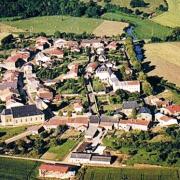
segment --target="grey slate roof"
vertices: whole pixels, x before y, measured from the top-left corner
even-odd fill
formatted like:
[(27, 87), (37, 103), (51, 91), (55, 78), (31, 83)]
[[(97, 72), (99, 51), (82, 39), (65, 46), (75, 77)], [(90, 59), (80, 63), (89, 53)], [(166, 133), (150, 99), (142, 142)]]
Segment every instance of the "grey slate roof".
[(91, 160), (91, 161), (95, 161), (106, 162), (111, 162), (111, 156), (101, 155), (92, 155)]
[(90, 118), (90, 123), (97, 123), (98, 124), (100, 120), (100, 119), (97, 115), (94, 115), (90, 116), (89, 120)]
[(139, 113), (147, 113), (151, 114), (151, 112), (149, 108), (145, 107), (141, 107), (139, 110)]
[(14, 118), (26, 117), (29, 116), (41, 115), (44, 113), (41, 110), (37, 109), (36, 105), (25, 105), (23, 106), (13, 107), (10, 109), (6, 109), (1, 113), (4, 115), (11, 115), (12, 113), (13, 117)]
[(13, 107), (11, 108), (12, 110), (13, 117), (16, 118), (29, 116), (42, 115), (43, 113), (41, 110), (37, 109), (36, 105), (24, 105), (26, 106)]
[(138, 101), (124, 101), (123, 104), (123, 109), (134, 109), (139, 108), (139, 106), (137, 102)]
[(90, 159), (91, 158), (91, 154), (86, 153), (82, 153), (74, 152), (71, 154), (71, 158), (85, 159)]
[(101, 120), (101, 124), (103, 122), (114, 123), (118, 123), (119, 122), (119, 118), (115, 117), (102, 115), (100, 118)]

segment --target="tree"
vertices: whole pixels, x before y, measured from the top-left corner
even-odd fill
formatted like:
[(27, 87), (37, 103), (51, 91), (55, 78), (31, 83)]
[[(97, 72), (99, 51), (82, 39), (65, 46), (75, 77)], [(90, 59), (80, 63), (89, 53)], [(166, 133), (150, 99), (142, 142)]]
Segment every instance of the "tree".
[(147, 80), (147, 76), (144, 72), (140, 71), (142, 72), (139, 72), (138, 79), (140, 81), (146, 81)]
[(54, 34), (55, 39), (56, 38), (60, 38), (61, 36), (61, 35), (60, 31), (56, 31)]
[(4, 47), (11, 44), (12, 43), (14, 38), (12, 34), (10, 34), (8, 35), (1, 40), (1, 44), (3, 48)]
[(141, 64), (140, 62), (136, 60), (136, 61), (132, 63), (134, 69), (138, 71), (138, 72), (141, 71), (141, 67), (142, 69)]
[(153, 91), (151, 84), (148, 82), (146, 81), (142, 83), (142, 89), (144, 93), (144, 94), (148, 95), (152, 95)]

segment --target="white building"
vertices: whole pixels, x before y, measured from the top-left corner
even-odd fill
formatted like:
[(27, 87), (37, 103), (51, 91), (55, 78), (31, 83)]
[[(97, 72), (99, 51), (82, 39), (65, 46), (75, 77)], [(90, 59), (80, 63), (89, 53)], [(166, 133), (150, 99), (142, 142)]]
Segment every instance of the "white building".
[(156, 113), (155, 116), (155, 120), (160, 123), (157, 125), (162, 126), (166, 126), (178, 124), (178, 123), (177, 119), (176, 119), (172, 117), (167, 116), (160, 113)]

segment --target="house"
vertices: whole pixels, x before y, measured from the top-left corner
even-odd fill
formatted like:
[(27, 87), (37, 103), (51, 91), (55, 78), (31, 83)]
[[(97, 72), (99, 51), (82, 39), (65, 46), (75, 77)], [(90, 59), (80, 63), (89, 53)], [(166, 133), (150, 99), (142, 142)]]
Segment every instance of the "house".
[(86, 72), (90, 73), (94, 73), (94, 72), (98, 66), (98, 63), (96, 62), (92, 62), (88, 64), (86, 68)]
[(139, 103), (138, 105), (137, 101), (124, 101), (122, 107), (122, 111), (125, 115), (129, 117), (130, 116), (131, 116), (134, 109), (136, 109), (136, 111), (139, 107)]
[(13, 107), (9, 109), (4, 109), (1, 114), (1, 125), (6, 126), (26, 125), (41, 123), (43, 123), (45, 119), (44, 113), (41, 110), (37, 109), (36, 105), (23, 105), (25, 106), (21, 106)]
[(85, 126), (88, 127), (89, 119), (88, 117), (84, 116), (68, 117), (64, 117), (56, 116), (52, 118), (48, 121), (44, 123), (44, 128), (47, 130), (54, 129), (58, 127), (60, 125), (66, 125), (70, 127), (76, 128), (77, 129), (81, 127), (81, 126)]
[(43, 62), (44, 63), (51, 62), (51, 58), (47, 56), (42, 52), (39, 52), (36, 56), (35, 58), (36, 64), (40, 66)]
[(167, 116), (161, 113), (156, 113), (155, 115), (155, 119), (158, 123), (159, 122), (158, 126), (166, 126), (178, 124), (178, 123), (177, 119), (176, 119), (172, 117)]
[[(16, 97), (19, 96), (19, 93), (17, 89), (10, 87), (8, 87), (2, 88), (2, 83), (0, 86), (0, 100), (7, 103), (7, 101), (11, 99), (12, 97)], [(9, 86), (9, 83), (8, 84)]]
[(89, 39), (85, 39), (81, 41), (81, 47), (85, 48), (90, 47), (92, 47), (96, 49), (99, 48), (104, 47), (104, 45), (101, 41), (101, 39), (93, 39), (87, 40)]
[(26, 130), (31, 132), (31, 135), (37, 135), (43, 131), (44, 129), (42, 125), (37, 125), (35, 126), (31, 126), (27, 128), (28, 129)]
[(112, 74), (112, 71), (104, 65), (103, 65), (99, 67), (98, 67), (95, 72), (95, 77), (98, 77), (101, 81), (105, 83), (109, 83), (109, 79), (111, 74)]
[(139, 130), (146, 131), (148, 130), (150, 126), (150, 122), (145, 120), (137, 119), (129, 119), (127, 120), (120, 120), (119, 123), (119, 129), (122, 129), (128, 131), (126, 130), (134, 129), (132, 130), (136, 129)]
[(85, 164), (89, 163), (91, 158), (91, 154), (90, 153), (76, 152), (72, 152), (70, 158), (70, 162), (75, 163), (84, 164), (85, 162)]
[(33, 68), (31, 63), (26, 63), (23, 67), (24, 75), (27, 76), (31, 76), (32, 74)]
[(2, 78), (2, 82), (13, 82), (17, 81), (19, 76), (19, 72), (14, 70), (6, 70), (8, 71), (4, 71), (6, 72), (4, 73)]
[(83, 111), (83, 107), (81, 103), (76, 102), (76, 103), (73, 104), (74, 109), (76, 112), (77, 113), (81, 113)]
[(98, 155), (92, 154), (90, 161), (90, 163), (97, 164), (110, 165), (112, 160), (112, 157), (108, 155)]
[(99, 55), (103, 55), (105, 50), (104, 51), (104, 47), (99, 47), (101, 48), (97, 48), (96, 53)]
[(45, 50), (43, 49), (47, 48), (51, 47), (51, 44), (47, 38), (45, 37), (39, 36), (41, 37), (36, 38), (35, 47), (36, 49), (41, 50)]
[(79, 50), (79, 45), (77, 41), (69, 41), (62, 39), (57, 39), (54, 43), (54, 47), (59, 48), (71, 49), (71, 51), (73, 51), (76, 50), (74, 51)]
[(6, 109), (9, 109), (13, 107), (23, 106), (25, 105), (21, 103), (16, 101), (15, 99), (11, 97), (10, 99), (6, 100)]
[(106, 47), (106, 49), (112, 50), (116, 50), (118, 46), (118, 43), (114, 41), (110, 42)]
[(61, 58), (61, 60), (64, 56), (64, 51), (58, 48), (50, 48), (45, 50), (42, 52), (50, 56), (53, 56), (59, 58)]
[(6, 66), (7, 69), (10, 70), (16, 70), (14, 69), (18, 68), (22, 67), (23, 64), (25, 64), (30, 56), (31, 55), (27, 52), (19, 52), (14, 55), (7, 58), (4, 62)]
[(113, 128), (118, 129), (119, 119), (120, 118), (109, 116), (101, 115), (100, 120), (100, 126), (106, 128), (104, 129), (112, 130)]
[(39, 177), (44, 178), (51, 178), (68, 179), (74, 177), (76, 172), (75, 170), (72, 166), (60, 164), (50, 164), (44, 163), (40, 165), (39, 170)]
[(69, 79), (77, 79), (78, 77), (78, 71), (79, 65), (77, 64), (70, 64), (68, 65), (69, 71), (67, 72), (68, 73), (62, 76), (62, 80)]
[(152, 121), (152, 115), (150, 109), (146, 107), (141, 107), (138, 112), (138, 117), (139, 119), (143, 119), (148, 121)]
[(53, 94), (49, 89), (45, 88), (39, 88), (37, 92), (37, 96), (42, 99), (47, 101), (51, 101), (53, 98)]
[(180, 115), (180, 105), (171, 105), (160, 109), (161, 113), (171, 116), (176, 116), (176, 117)]
[(108, 60), (105, 55), (101, 54), (100, 54), (98, 58), (98, 61), (101, 62), (107, 62)]
[(133, 93), (137, 92), (140, 93), (140, 81), (118, 81), (120, 82), (116, 81), (112, 86), (113, 86), (113, 91), (118, 91), (116, 90), (120, 89)]

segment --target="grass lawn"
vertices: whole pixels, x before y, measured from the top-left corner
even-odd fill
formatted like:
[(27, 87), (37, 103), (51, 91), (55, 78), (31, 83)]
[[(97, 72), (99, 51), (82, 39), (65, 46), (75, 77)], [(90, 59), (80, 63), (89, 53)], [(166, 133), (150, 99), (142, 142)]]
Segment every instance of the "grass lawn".
[(14, 127), (4, 128), (0, 128), (0, 142), (4, 141), (5, 140), (21, 133), (25, 131), (26, 129), (26, 127), (24, 126), (20, 127)]
[(76, 140), (69, 139), (61, 145), (53, 147), (50, 147), (49, 151), (48, 149), (48, 152), (56, 154), (56, 160), (63, 160), (70, 152), (77, 144), (79, 142)]
[(148, 74), (151, 76), (158, 75), (159, 77), (163, 77), (170, 82), (174, 83), (178, 86), (180, 86), (180, 76), (177, 76), (177, 75), (180, 71), (180, 52), (179, 54), (180, 48), (180, 42), (169, 42), (165, 43), (161, 43), (145, 44), (144, 48), (145, 50), (145, 54), (146, 60), (147, 62), (151, 61), (150, 66), (155, 66), (155, 68), (151, 71)]
[(36, 178), (38, 174), (37, 167), (41, 164), (38, 162), (23, 160), (21, 160), (5, 158), (0, 158), (0, 179), (5, 180), (19, 180), (32, 179), (36, 179)]
[(153, 17), (153, 21), (154, 21), (160, 24), (171, 27), (175, 27), (180, 26), (180, 0), (167, 0), (167, 1), (169, 7), (168, 11), (154, 18)]
[(101, 79), (95, 78), (94, 77), (92, 82), (93, 90), (96, 92), (104, 91), (105, 90), (105, 86), (104, 85), (100, 80)]
[(169, 35), (172, 31), (172, 29), (161, 25), (152, 21), (148, 20), (149, 19), (144, 19), (144, 20), (136, 16), (132, 15), (130, 15), (122, 13), (105, 13), (102, 17), (102, 18), (110, 20), (120, 21), (123, 20), (131, 23), (135, 25), (136, 26), (134, 30), (136, 35), (139, 39), (148, 39), (152, 37), (153, 36), (159, 37), (160, 38), (164, 38)]
[(106, 168), (92, 167), (88, 167), (86, 171), (83, 179), (86, 180), (115, 180), (119, 179), (134, 180), (161, 180), (159, 179), (166, 180), (178, 180), (178, 176), (180, 172), (178, 169), (164, 168), (147, 168), (141, 169), (137, 168)]

